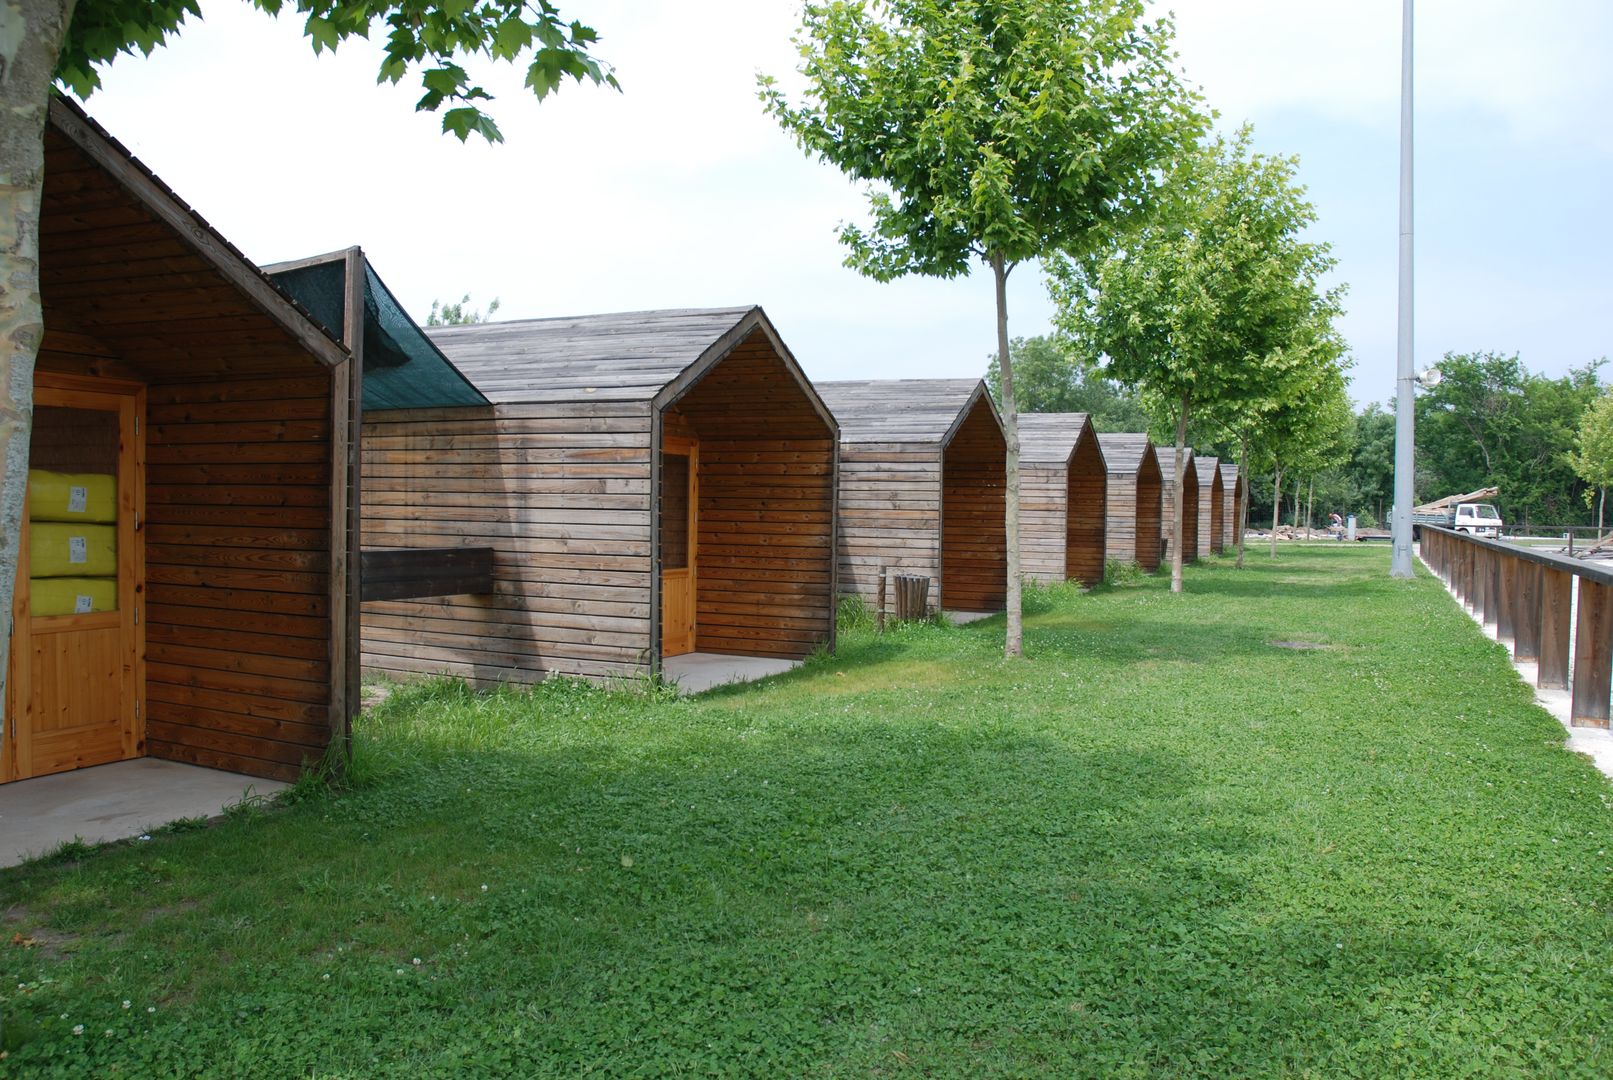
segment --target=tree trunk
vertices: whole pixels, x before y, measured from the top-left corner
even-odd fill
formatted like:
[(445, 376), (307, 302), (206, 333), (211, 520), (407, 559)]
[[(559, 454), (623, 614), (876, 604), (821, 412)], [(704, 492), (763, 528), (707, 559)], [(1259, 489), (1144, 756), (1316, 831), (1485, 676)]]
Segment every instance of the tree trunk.
[(1234, 527), (1237, 549), (1236, 568), (1240, 569), (1244, 568), (1245, 552), (1245, 536), (1249, 496), (1248, 451), (1247, 439), (1240, 439), (1239, 476), (1242, 482), (1242, 496), (1235, 500), (1234, 511), (1235, 516)]
[(75, 0), (14, 0), (0, 6), (0, 616), (0, 692), (3, 696), (10, 642), (10, 619), (16, 577), (20, 529), (25, 500), (33, 403), (33, 372), (44, 329), (39, 284), (38, 247), (43, 165), (43, 138), (55, 69)]
[(1175, 483), (1172, 512), (1171, 591), (1177, 594), (1183, 592), (1183, 577), (1184, 555), (1183, 547), (1185, 460), (1185, 437), (1188, 424), (1190, 403), (1185, 394), (1181, 400), (1175, 443), (1174, 475)]
[(1308, 496), (1305, 519), (1308, 538), (1313, 527), (1314, 517), (1314, 476), (1309, 480)]
[(1296, 533), (1301, 526), (1301, 521), (1300, 506), (1303, 482), (1296, 479), (1296, 485), (1293, 500), (1292, 520)]
[(1279, 465), (1274, 472), (1274, 499), (1272, 528), (1270, 536), (1270, 557), (1275, 559), (1277, 552), (1277, 529), (1280, 519), (1280, 511), (1282, 502), (1281, 469)]
[(1600, 489), (1597, 526), (1599, 535), (1603, 531), (1604, 527), (1605, 513), (1605, 508), (1607, 489), (1605, 486)]
[(1023, 656), (1023, 640), (1020, 556), (1020, 473), (1019, 468), (1020, 446), (1007, 323), (1006, 282), (1009, 270), (1000, 254), (990, 256), (995, 285), (997, 337), (1002, 399), (1001, 410), (1006, 446), (1005, 505), (1006, 561), (1006, 618), (1005, 657)]

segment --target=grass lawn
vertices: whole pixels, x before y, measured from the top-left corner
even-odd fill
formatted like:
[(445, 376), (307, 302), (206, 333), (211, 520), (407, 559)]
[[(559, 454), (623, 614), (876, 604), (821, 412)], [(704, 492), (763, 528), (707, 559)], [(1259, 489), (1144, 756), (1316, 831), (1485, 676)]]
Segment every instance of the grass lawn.
[(1613, 1072), (1613, 787), (1577, 756), (1490, 643), (1430, 577), (1391, 583), (1384, 547), (1287, 544), (1275, 564), (1257, 547), (1241, 573), (1228, 560), (1189, 570), (1183, 597), (1156, 579), (1086, 595), (1058, 591), (1035, 598), (1024, 663), (1000, 659), (1001, 622), (845, 635), (840, 654), (768, 683), (683, 701), (552, 684), (533, 694), (472, 695), (445, 683), (402, 690), (359, 725), (354, 787), (94, 854), (0, 872), (2, 1075), (443, 1076), (447, 1075), (1606, 1076)]

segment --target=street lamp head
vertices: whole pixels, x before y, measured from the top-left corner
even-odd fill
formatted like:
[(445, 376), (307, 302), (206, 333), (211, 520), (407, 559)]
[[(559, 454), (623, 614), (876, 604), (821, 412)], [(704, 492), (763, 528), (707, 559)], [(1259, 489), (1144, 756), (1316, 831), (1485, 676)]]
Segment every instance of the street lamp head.
[(1439, 368), (1431, 366), (1422, 370), (1417, 377), (1417, 381), (1424, 389), (1433, 389), (1441, 383), (1443, 377)]

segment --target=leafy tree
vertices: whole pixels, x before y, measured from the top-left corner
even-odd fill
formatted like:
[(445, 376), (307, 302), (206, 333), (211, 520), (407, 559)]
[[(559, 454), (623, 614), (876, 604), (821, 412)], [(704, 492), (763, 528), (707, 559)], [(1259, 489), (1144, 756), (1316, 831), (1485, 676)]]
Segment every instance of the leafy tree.
[[(1012, 339), (1010, 345), (1017, 403), (1021, 412), (1040, 413), (1079, 412), (1088, 413), (1096, 429), (1105, 432), (1148, 432), (1150, 419), (1137, 394), (1104, 375), (1101, 369), (1074, 355), (1068, 345), (1051, 336)], [(989, 364), (987, 380), (996, 401), (1002, 401), (1001, 365), (994, 355)]]
[[(1297, 160), (1256, 154), (1250, 149), (1251, 131), (1246, 125), (1231, 139), (1219, 138), (1183, 160), (1159, 213), (1127, 236), (1114, 256), (1086, 265), (1071, 259), (1054, 268), (1054, 290), (1064, 331), (1108, 358), (1108, 370), (1125, 383), (1140, 386), (1158, 422), (1175, 430), (1174, 477), (1179, 488), (1184, 476), (1187, 435), (1197, 409), (1212, 430), (1258, 425), (1263, 405), (1310, 351), (1293, 346), (1309, 326), (1327, 324), (1337, 310), (1337, 296), (1321, 292), (1317, 280), (1335, 264), (1326, 247), (1300, 239), (1316, 215), (1294, 178)], [(1184, 552), (1172, 543), (1172, 591), (1181, 592)], [(1182, 537), (1182, 500), (1173, 509), (1173, 537)]]
[[(1605, 527), (1605, 505), (1608, 486), (1613, 486), (1613, 389), (1597, 399), (1582, 415), (1575, 448), (1569, 455), (1569, 463), (1583, 481), (1599, 492), (1596, 521), (1599, 532)], [(1587, 490), (1586, 498), (1589, 503), (1592, 492)]]
[(912, 273), (949, 278), (966, 274), (975, 260), (990, 268), (995, 285), (1002, 410), (1008, 444), (1006, 516), (1008, 576), (1006, 654), (1022, 654), (1019, 556), (1017, 399), (1007, 326), (1006, 282), (1016, 266), (1062, 252), (1078, 258), (1093, 255), (1111, 229), (1151, 205), (1159, 173), (1196, 137), (1204, 123), (1173, 69), (1170, 21), (1145, 22), (1143, 0), (834, 0), (806, 4), (797, 41), (807, 85), (803, 102), (794, 105), (768, 76), (760, 79), (765, 108), (806, 150), (867, 184), (872, 225), (841, 227), (847, 266), (883, 282)]
[(1310, 336), (1293, 350), (1303, 355), (1303, 361), (1290, 367), (1292, 374), (1248, 437), (1248, 462), (1254, 470), (1273, 474), (1273, 512), (1270, 554), (1276, 556), (1276, 529), (1279, 521), (1283, 478), (1312, 476), (1342, 462), (1347, 456), (1354, 417), (1347, 393), (1342, 341), (1329, 328)]
[(1529, 371), (1515, 354), (1447, 354), (1439, 367), (1443, 377), (1438, 386), (1418, 396), (1417, 410), (1420, 498), (1434, 498), (1492, 485), (1501, 489), (1496, 501), (1508, 518), (1519, 523), (1570, 524), (1586, 520), (1585, 484), (1570, 462), (1582, 414), (1598, 396), (1597, 362), (1573, 370), (1564, 378), (1548, 378)]
[[(100, 84), (98, 69), (121, 53), (150, 53), (180, 29), (187, 16), (200, 14), (195, 0), (14, 0), (0, 16), (0, 170), (6, 178), (0, 192), (0, 322), (0, 609), (10, 610), (28, 462), (34, 364), (43, 331), (38, 268), (38, 237), (47, 105), (57, 80), (86, 97)], [(414, 71), (425, 89), (416, 109), (443, 112), (443, 129), (464, 140), (472, 131), (495, 143), (503, 137), (480, 106), (493, 98), (457, 61), (475, 55), (511, 62), (531, 56), (525, 84), (541, 101), (567, 78), (617, 86), (614, 74), (591, 53), (598, 36), (588, 25), (564, 21), (550, 0), (482, 0), (478, 3), (440, 3), (423, 0), (297, 0), (296, 7), (316, 54), (356, 35), (365, 37), (379, 24), (387, 34), (378, 79), (395, 83)], [(273, 15), (286, 7), (282, 0), (252, 0), (262, 10)], [(3, 682), (9, 635), (0, 635), (0, 686)]]
[(471, 307), (471, 297), (467, 292), (459, 302), (449, 303), (433, 300), (426, 324), (428, 326), (450, 326), (480, 324), (489, 321), (500, 307), (500, 301), (497, 297), (489, 304), (485, 313)]
[(1374, 402), (1355, 418), (1353, 446), (1344, 474), (1355, 495), (1345, 504), (1372, 508), (1375, 523), (1386, 520), (1386, 512), (1393, 499), (1395, 420), (1394, 414)]

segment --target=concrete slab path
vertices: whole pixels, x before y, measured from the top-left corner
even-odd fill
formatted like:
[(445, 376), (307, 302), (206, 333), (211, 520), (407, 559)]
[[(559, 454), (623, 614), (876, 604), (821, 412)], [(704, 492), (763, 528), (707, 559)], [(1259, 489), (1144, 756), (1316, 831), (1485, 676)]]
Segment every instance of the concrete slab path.
[(947, 619), (955, 625), (961, 626), (992, 618), (1003, 612), (990, 612), (956, 611), (948, 610), (944, 612)]
[(159, 826), (181, 819), (216, 816), (245, 797), (269, 795), (288, 786), (283, 783), (154, 758), (142, 758), (0, 785), (0, 867), (12, 866), (78, 838), (91, 844), (138, 837)]
[(771, 658), (737, 656), (696, 652), (662, 660), (663, 679), (676, 684), (680, 694), (695, 694), (724, 685), (751, 681), (786, 672), (800, 666), (800, 661)]

